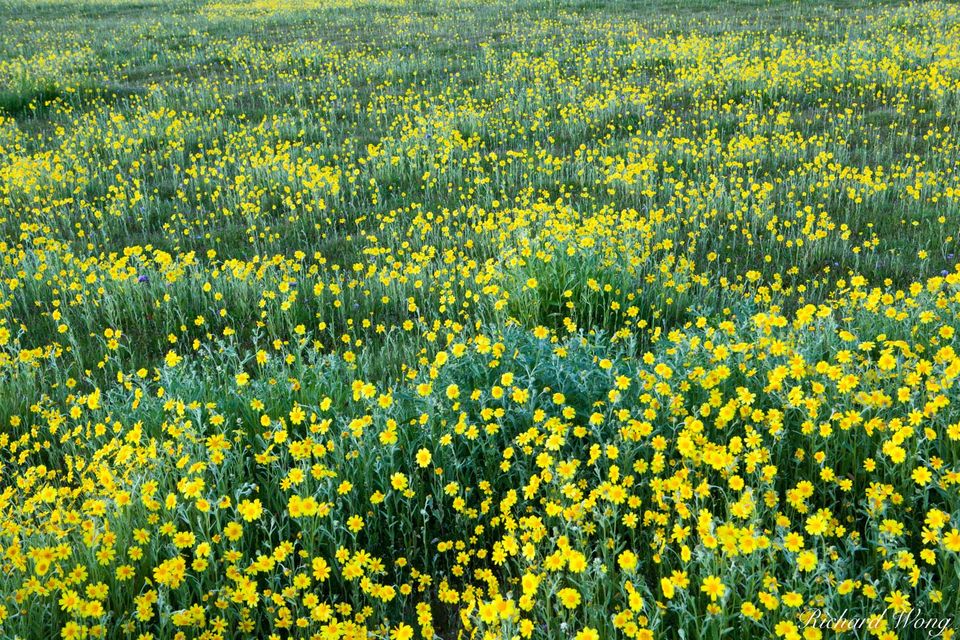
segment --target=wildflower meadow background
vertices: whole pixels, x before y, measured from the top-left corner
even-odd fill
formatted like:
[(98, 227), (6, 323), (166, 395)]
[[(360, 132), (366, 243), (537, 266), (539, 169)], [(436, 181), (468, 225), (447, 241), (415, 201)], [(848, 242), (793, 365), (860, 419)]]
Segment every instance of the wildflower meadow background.
[[(944, 620), (960, 612), (960, 136), (960, 8), (957, 4), (677, 0), (633, 4), (590, 0), (1, 0), (0, 5), (0, 637), (23, 639), (600, 639), (921, 638), (930, 632), (902, 625), (904, 615)], [(870, 620), (870, 626), (810, 625), (812, 611)]]

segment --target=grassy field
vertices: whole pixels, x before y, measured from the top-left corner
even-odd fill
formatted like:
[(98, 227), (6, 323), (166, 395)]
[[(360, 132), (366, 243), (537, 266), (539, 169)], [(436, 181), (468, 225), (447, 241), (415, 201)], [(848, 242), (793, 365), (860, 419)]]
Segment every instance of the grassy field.
[(406, 0), (0, 0), (0, 637), (23, 639), (427, 638), (644, 639), (950, 638), (960, 606), (960, 200), (960, 6), (946, 3), (667, 2)]

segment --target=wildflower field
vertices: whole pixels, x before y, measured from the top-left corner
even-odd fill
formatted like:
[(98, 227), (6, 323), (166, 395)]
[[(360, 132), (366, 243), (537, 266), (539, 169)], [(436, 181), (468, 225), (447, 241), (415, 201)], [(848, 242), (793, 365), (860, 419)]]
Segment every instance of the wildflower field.
[(592, 0), (3, 0), (0, 4), (0, 639), (559, 639), (950, 638), (960, 608), (960, 4), (677, 0), (627, 4)]

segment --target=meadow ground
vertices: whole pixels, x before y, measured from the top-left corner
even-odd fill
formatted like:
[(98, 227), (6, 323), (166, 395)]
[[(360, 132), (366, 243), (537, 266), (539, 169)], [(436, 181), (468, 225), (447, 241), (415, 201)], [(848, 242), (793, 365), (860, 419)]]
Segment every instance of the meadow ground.
[(708, 638), (950, 637), (960, 603), (960, 270), (957, 259), (960, 212), (960, 6), (944, 3), (887, 4), (677, 1), (631, 4), (583, 0), (249, 0), (0, 0), (0, 637), (26, 639), (417, 638)]

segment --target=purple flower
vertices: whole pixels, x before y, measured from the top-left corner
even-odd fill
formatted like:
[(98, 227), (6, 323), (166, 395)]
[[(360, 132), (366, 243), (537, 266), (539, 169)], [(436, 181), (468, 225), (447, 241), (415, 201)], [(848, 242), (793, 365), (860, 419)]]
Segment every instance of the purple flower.
[(138, 283), (145, 283), (149, 282), (149, 280), (148, 276), (144, 275), (139, 275), (137, 279)]

